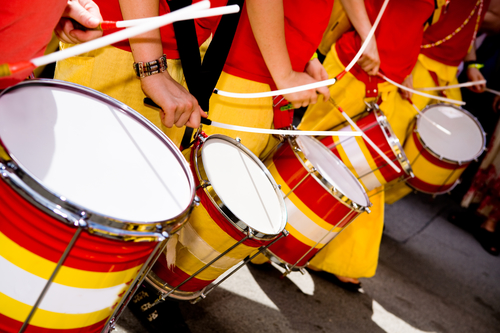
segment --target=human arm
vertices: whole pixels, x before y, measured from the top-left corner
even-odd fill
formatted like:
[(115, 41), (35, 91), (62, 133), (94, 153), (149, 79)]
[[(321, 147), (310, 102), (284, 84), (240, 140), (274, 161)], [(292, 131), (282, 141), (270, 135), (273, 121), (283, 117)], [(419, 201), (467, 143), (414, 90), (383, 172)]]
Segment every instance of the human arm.
[[(467, 64), (471, 62), (475, 62), (477, 58), (476, 55), (476, 50), (473, 42), (471, 49), (464, 59), (466, 68), (465, 68), (468, 79), (472, 82), (477, 81), (484, 80), (484, 77), (478, 68)], [(481, 93), (485, 91), (486, 87), (486, 83), (480, 83), (482, 84), (477, 84), (473, 86), (467, 88), (476, 93)]]
[[(196, 128), (200, 126), (200, 116), (207, 116), (201, 109), (196, 99), (181, 85), (177, 82), (169, 75), (168, 70), (161, 73), (148, 76), (140, 79), (143, 92), (162, 108), (161, 117), (162, 122), (165, 126), (170, 128), (174, 125), (180, 127), (184, 125)], [(160, 58), (163, 54), (163, 48), (159, 29), (156, 29), (129, 39), (129, 41), (135, 62), (149, 62)], [(159, 16), (159, 0), (119, 0), (122, 14), (124, 20), (126, 20)]]
[[(413, 78), (412, 74), (410, 74), (403, 80), (402, 85), (408, 88), (413, 89)], [(399, 89), (399, 92), (402, 98), (404, 99), (408, 99), (412, 97), (412, 92), (403, 89)]]
[[(307, 84), (317, 82), (312, 76), (304, 72), (297, 72), (293, 70), (288, 51), (285, 38), (284, 17), (284, 13), (282, 0), (246, 0), (246, 6), (251, 27), (255, 38), (266, 65), (278, 89), (284, 89)], [(323, 94), (325, 98), (329, 98), (329, 90), (325, 87), (289, 94), (283, 95), (284, 98), (294, 105), (294, 109), (316, 103), (317, 99), (317, 93)]]
[(58, 38), (65, 43), (76, 44), (84, 42), (101, 37), (103, 32), (99, 30), (88, 30), (84, 31), (75, 28), (70, 18), (73, 19), (87, 28), (96, 28), (102, 20), (102, 18), (98, 6), (91, 0), (69, 0), (63, 14), (54, 31)]
[[(372, 27), (372, 25), (369, 18), (364, 4), (364, 0), (340, 0), (345, 10), (348, 17), (361, 39), (363, 44), (368, 34)], [(377, 44), (374, 35), (371, 39), (364, 52), (357, 63), (364, 71), (370, 75), (376, 75), (380, 67), (380, 58), (378, 52)]]

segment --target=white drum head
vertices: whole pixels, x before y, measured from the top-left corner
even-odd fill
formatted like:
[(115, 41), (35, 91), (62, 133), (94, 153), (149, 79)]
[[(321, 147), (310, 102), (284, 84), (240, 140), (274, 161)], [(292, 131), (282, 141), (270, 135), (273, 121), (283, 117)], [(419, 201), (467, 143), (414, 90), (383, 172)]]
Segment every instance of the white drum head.
[(367, 207), (370, 205), (365, 191), (359, 182), (343, 163), (341, 160), (336, 157), (333, 153), (317, 140), (313, 138), (305, 136), (297, 136), (296, 141), (302, 151), (303, 154), (322, 176), (334, 187), (354, 202), (360, 206)]
[(160, 140), (142, 118), (134, 118), (139, 115), (130, 109), (118, 109), (115, 99), (103, 100), (104, 95), (70, 84), (53, 83), (45, 85), (38, 83), (27, 84), (8, 92), (0, 97), (0, 138), (14, 160), (44, 187), (54, 194), (64, 198), (69, 202), (92, 212), (116, 219), (134, 222), (152, 222), (169, 220), (186, 210), (191, 204), (193, 190), (185, 170), (173, 152), (176, 148), (167, 140)]
[(484, 149), (485, 142), (482, 128), (478, 122), (467, 112), (458, 108), (449, 105), (439, 104), (429, 106), (423, 110), (426, 117), (450, 131), (451, 135), (446, 134), (424, 118), (420, 117), (417, 122), (417, 128), (422, 140), (430, 150), (439, 156), (451, 161), (460, 162), (470, 161), (479, 156)]
[(201, 151), (204, 169), (213, 188), (224, 204), (233, 214), (250, 227), (265, 234), (274, 235), (282, 231), (286, 223), (281, 210), (281, 202), (275, 189), (264, 171), (264, 166), (256, 162), (252, 157), (232, 143), (221, 138), (209, 137), (203, 146)]

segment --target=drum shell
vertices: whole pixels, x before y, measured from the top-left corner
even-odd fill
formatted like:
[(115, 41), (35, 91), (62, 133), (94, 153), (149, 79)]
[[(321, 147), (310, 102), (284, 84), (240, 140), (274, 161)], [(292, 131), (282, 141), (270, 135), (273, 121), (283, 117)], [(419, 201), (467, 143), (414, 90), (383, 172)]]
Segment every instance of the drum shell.
[[(191, 157), (191, 165), (195, 181), (198, 185), (197, 194), (200, 200), (200, 204), (192, 213), (190, 218), (178, 235), (179, 240), (176, 245), (176, 254), (175, 265), (168, 265), (165, 255), (161, 255), (151, 270), (157, 277), (150, 276), (149, 280), (156, 281), (160, 279), (167, 284), (169, 288), (176, 287), (189, 278), (191, 279), (177, 289), (181, 292), (194, 293), (202, 290), (231, 268), (256, 251), (262, 246), (266, 246), (279, 236), (279, 233), (274, 235), (267, 235), (257, 232), (257, 236), (247, 239), (208, 267), (204, 268), (209, 262), (244, 238), (247, 231), (244, 225), (235, 222), (230, 209), (220, 209), (224, 205), (220, 200), (211, 184), (210, 180), (205, 172), (201, 155), (203, 144), (195, 149)], [(217, 135), (212, 135), (207, 139), (224, 137)], [(196, 276), (192, 277), (198, 270), (202, 270)], [(167, 245), (167, 256), (169, 247)], [(284, 210), (285, 218), (286, 222), (286, 214)]]
[[(100, 332), (143, 265), (151, 255), (158, 242), (124, 242), (105, 238), (83, 231), (62, 266), (46, 296), (30, 322), (28, 331), (58, 332), (66, 330), (77, 330), (81, 332)], [(2, 271), (3, 279), (0, 306), (0, 329), (4, 332), (17, 332), (26, 318), (41, 290), (55, 268), (58, 261), (77, 229), (62, 223), (29, 203), (6, 183), (3, 179), (0, 183), (0, 195), (3, 199), (0, 203), (0, 235), (1, 239), (0, 256), (4, 267)]]
[[(268, 164), (268, 168), (275, 179), (281, 186), (283, 193), (289, 194), (285, 200), (288, 212), (288, 223), (285, 229), (289, 232), (288, 236), (279, 240), (269, 248), (268, 252), (290, 266), (303, 267), (323, 247), (364, 210), (355, 209), (350, 205), (336, 197), (313, 176), (308, 176), (308, 171), (297, 157), (290, 145), (285, 144), (278, 149)], [(308, 233), (313, 230), (313, 235)]]
[[(426, 126), (430, 127), (430, 123), (420, 123), (425, 120), (420, 115), (416, 117), (410, 126), (405, 143), (404, 148), (415, 174), (415, 178), (407, 179), (406, 183), (416, 190), (426, 193), (436, 195), (449, 192), (460, 182), (459, 178), (470, 163), (478, 158), (485, 149), (486, 135), (481, 125), (474, 116), (464, 109), (449, 104), (431, 104), (421, 112), (430, 117), (438, 115), (440, 111), (445, 112), (451, 112), (452, 117), (455, 113), (459, 116), (439, 120), (440, 124), (451, 132), (450, 137), (436, 129), (436, 133), (440, 134), (441, 138), (429, 134), (429, 128), (425, 132)], [(446, 144), (446, 149), (440, 148), (442, 156), (434, 151), (436, 144), (442, 142)], [(474, 149), (467, 146), (468, 140), (475, 143)], [(459, 124), (455, 124), (455, 120), (460, 120)], [(457, 151), (462, 154), (456, 155)]]
[(405, 143), (405, 151), (412, 164), (415, 176), (414, 178), (405, 180), (410, 186), (419, 191), (430, 194), (442, 194), (451, 191), (456, 185), (461, 175), (470, 163), (469, 161), (461, 164), (439, 159), (439, 158), (429, 152), (424, 145), (419, 134), (413, 130)]
[[(358, 179), (367, 191), (370, 191), (385, 184), (404, 176), (411, 174), (411, 168), (408, 160), (400, 144), (398, 139), (393, 132), (383, 113), (379, 110), (373, 110), (363, 117), (356, 121), (356, 125), (364, 132), (389, 159), (399, 164), (401, 171), (397, 172), (368, 144), (366, 140), (361, 137), (350, 137), (346, 138), (330, 137), (326, 137), (320, 141), (327, 147), (339, 158), (344, 162), (349, 169)], [(358, 161), (361, 152), (367, 165), (361, 166)], [(352, 130), (349, 125), (342, 130)]]

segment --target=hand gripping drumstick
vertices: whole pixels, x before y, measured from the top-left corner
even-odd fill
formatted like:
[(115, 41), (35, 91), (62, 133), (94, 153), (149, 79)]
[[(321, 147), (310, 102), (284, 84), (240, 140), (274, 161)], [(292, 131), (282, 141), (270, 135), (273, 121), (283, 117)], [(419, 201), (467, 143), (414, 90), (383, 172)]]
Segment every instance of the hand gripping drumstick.
[[(227, 129), (238, 131), (254, 133), (267, 134), (287, 135), (294, 136), (306, 135), (309, 136), (346, 136), (350, 137), (355, 136), (362, 136), (362, 131), (361, 133), (352, 131), (312, 131), (290, 130), (284, 130), (268, 129), (248, 127), (227, 124), (214, 121), (201, 117), (201, 124)], [(149, 98), (144, 98), (144, 104), (147, 106), (160, 111), (162, 108)]]
[(240, 7), (236, 6), (220, 7), (209, 9), (211, 1), (205, 0), (175, 11), (161, 16), (136, 26), (84, 43), (80, 44), (70, 48), (26, 61), (19, 62), (11, 64), (0, 64), (0, 77), (9, 76), (20, 71), (27, 69), (31, 69), (71, 57), (103, 47), (117, 42), (126, 39), (130, 38), (148, 31), (156, 29), (174, 22), (193, 18), (193, 16), (200, 17), (198, 11), (203, 10), (204, 12), (203, 17), (214, 16), (238, 12)]
[(378, 147), (357, 125), (345, 112), (340, 106), (338, 106), (332, 98), (330, 98), (330, 102), (336, 107), (347, 121), (357, 132), (361, 133), (361, 135), (366, 142), (368, 142), (371, 147), (390, 165), (397, 173), (401, 173), (401, 169), (394, 164), (393, 161), (388, 158), (386, 154), (381, 151)]
[(325, 86), (329, 86), (333, 85), (345, 75), (355, 64), (359, 59), (373, 36), (375, 31), (390, 0), (385, 0), (375, 21), (364, 42), (356, 55), (344, 70), (335, 77), (331, 79), (326, 80), (304, 85), (285, 89), (258, 93), (237, 93), (222, 91), (214, 88), (214, 93), (223, 96), (235, 98), (256, 98), (271, 97), (293, 93), (317, 88)]

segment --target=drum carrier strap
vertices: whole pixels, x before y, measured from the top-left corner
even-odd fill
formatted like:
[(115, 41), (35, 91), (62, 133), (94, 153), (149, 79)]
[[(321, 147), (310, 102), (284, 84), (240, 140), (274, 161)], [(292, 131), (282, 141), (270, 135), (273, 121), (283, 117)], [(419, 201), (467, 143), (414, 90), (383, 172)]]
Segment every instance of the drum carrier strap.
[[(239, 21), (241, 10), (238, 13), (223, 15), (220, 20), (211, 42), (207, 50), (202, 64), (194, 20), (179, 21), (173, 23), (179, 54), (189, 92), (197, 99), (200, 106), (204, 111), (209, 112), (209, 101), (213, 91), (217, 83), (227, 58), (236, 30)], [(191, 4), (192, 0), (167, 0), (167, 3), (172, 11), (185, 7)], [(193, 129), (187, 126), (181, 144), (181, 150), (188, 148), (191, 144), (191, 140)], [(227, 5), (237, 4), (242, 8), (245, 0), (228, 0)]]

